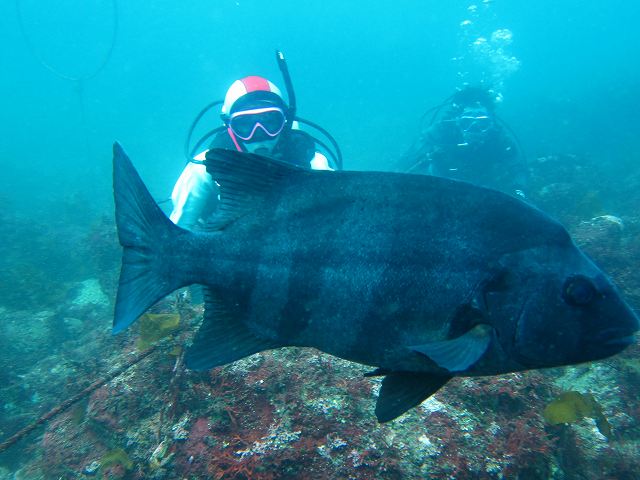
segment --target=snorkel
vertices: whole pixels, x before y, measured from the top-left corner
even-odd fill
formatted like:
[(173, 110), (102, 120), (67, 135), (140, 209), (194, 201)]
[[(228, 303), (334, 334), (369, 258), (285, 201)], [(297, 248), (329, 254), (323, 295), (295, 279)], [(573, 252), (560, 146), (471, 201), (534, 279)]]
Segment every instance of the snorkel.
[(276, 49), (276, 61), (283, 77), (288, 99), (288, 107), (286, 115), (287, 119), (287, 126), (286, 128), (291, 129), (296, 113), (297, 107), (295, 93), (284, 54), (280, 51)]
[(326, 150), (333, 158), (339, 170), (343, 169), (343, 161), (341, 151), (338, 144), (330, 133), (325, 129), (319, 125), (313, 122), (296, 116), (297, 107), (295, 93), (284, 54), (280, 51), (276, 49), (276, 60), (284, 81), (288, 99), (289, 106), (287, 112), (287, 124), (285, 128), (291, 129), (294, 121), (310, 126), (318, 131), (327, 138), (333, 147), (334, 152), (322, 141), (314, 137), (314, 141)]

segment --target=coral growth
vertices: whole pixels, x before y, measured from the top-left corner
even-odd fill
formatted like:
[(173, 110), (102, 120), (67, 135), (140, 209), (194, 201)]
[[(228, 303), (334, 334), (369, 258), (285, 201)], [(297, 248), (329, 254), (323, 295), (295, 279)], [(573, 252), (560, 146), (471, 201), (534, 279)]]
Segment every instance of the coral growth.
[[(639, 346), (613, 359), (595, 364), (485, 378), (456, 378), (417, 408), (387, 424), (377, 425), (373, 411), (380, 380), (362, 376), (369, 369), (307, 349), (287, 348), (261, 353), (206, 373), (184, 370), (181, 351), (202, 315), (202, 306), (183, 291), (162, 303), (158, 310), (174, 315), (167, 331), (143, 331), (144, 347), (172, 333), (171, 342), (49, 423), (40, 437), (33, 435), (1, 456), (0, 478), (107, 478), (316, 479), (331, 478), (360, 479), (447, 478), (466, 479), (537, 478), (636, 479), (639, 468), (640, 414), (637, 387), (640, 383)], [(118, 258), (113, 224), (102, 220), (80, 233), (61, 229), (69, 243), (85, 249), (86, 266), (71, 262), (68, 270), (48, 275), (40, 261), (26, 262), (20, 270), (0, 274), (0, 287), (9, 290), (0, 307), (4, 329), (0, 341), (2, 364), (15, 366), (0, 373), (3, 384), (0, 430), (5, 437), (134, 355), (138, 338), (135, 330), (116, 337), (108, 335)], [(632, 304), (640, 305), (640, 219), (636, 210), (638, 178), (629, 175), (617, 198), (603, 183), (593, 182), (598, 163), (570, 155), (554, 155), (533, 160), (531, 200), (562, 220), (585, 250), (614, 278)], [(591, 392), (599, 407), (584, 410), (562, 410), (560, 420), (545, 421), (545, 409), (566, 391)], [(7, 234), (14, 241), (26, 241), (37, 259), (43, 259), (48, 229), (15, 220)], [(40, 288), (22, 300), (11, 288)], [(611, 424), (605, 437), (598, 429), (598, 418)], [(54, 253), (64, 250), (54, 236)], [(5, 246), (6, 259), (16, 254)]]

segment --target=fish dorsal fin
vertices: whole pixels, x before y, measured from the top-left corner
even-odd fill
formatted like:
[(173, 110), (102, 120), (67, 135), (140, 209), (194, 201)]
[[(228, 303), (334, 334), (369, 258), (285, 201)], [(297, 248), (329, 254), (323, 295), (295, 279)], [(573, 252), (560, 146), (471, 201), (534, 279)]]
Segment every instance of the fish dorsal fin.
[(223, 229), (230, 223), (252, 210), (259, 207), (265, 198), (274, 195), (278, 195), (279, 186), (296, 182), (296, 178), (311, 174), (310, 170), (282, 161), (261, 155), (216, 148), (207, 151), (205, 163), (207, 171), (220, 186), (220, 201), (216, 213), (207, 228), (216, 229)]
[(491, 341), (493, 329), (489, 325), (483, 324), (478, 324), (462, 335), (456, 338), (450, 340), (440, 341), (410, 347), (411, 349), (428, 357), (432, 360), (439, 366), (446, 369), (451, 372), (460, 372), (467, 369), (479, 360), (488, 348)]
[(384, 379), (382, 384), (376, 405), (375, 413), (377, 418), (380, 423), (391, 421), (422, 402), (442, 387), (451, 377), (449, 376), (438, 376), (426, 373), (402, 372), (394, 372), (388, 374)]
[(249, 329), (241, 320), (239, 313), (230, 305), (224, 304), (208, 287), (203, 287), (205, 299), (205, 310), (203, 322), (195, 337), (193, 343), (187, 352), (185, 358), (188, 368), (196, 370), (207, 370), (222, 365), (230, 363), (258, 352), (283, 346), (270, 340), (260, 338), (253, 333)]

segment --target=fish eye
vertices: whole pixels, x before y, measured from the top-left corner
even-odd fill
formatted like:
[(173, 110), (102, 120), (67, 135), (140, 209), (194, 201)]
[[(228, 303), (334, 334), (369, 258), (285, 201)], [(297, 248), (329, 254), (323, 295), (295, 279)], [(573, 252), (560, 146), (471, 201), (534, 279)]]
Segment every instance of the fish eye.
[(562, 299), (568, 304), (574, 306), (583, 306), (589, 304), (595, 297), (597, 292), (592, 282), (587, 278), (577, 274), (566, 279), (562, 291)]

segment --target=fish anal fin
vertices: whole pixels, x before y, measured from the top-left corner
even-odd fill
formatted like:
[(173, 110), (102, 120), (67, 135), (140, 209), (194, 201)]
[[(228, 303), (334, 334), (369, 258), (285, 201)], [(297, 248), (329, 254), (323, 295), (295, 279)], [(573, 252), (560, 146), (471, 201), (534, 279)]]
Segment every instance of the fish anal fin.
[(233, 362), (259, 352), (283, 346), (271, 340), (258, 337), (245, 325), (236, 311), (230, 306), (221, 301), (212, 293), (210, 289), (205, 287), (205, 312), (203, 322), (194, 339), (193, 343), (186, 353), (185, 360), (188, 368), (196, 370), (206, 370)]
[(377, 418), (380, 423), (388, 422), (400, 416), (410, 409), (418, 405), (437, 391), (452, 377), (448, 376), (438, 376), (426, 373), (402, 372), (394, 372), (387, 375), (383, 380), (376, 406), (375, 413)]

